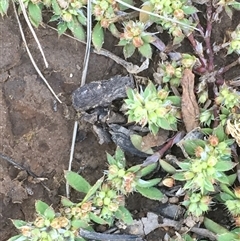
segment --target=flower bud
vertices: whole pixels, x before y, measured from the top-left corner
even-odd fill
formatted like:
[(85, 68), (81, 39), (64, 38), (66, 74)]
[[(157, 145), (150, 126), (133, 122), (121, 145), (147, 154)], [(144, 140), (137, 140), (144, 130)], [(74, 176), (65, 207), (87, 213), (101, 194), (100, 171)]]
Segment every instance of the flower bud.
[(109, 210), (112, 212), (116, 212), (118, 210), (119, 206), (117, 203), (110, 203), (108, 206)]
[(92, 203), (90, 202), (85, 202), (87, 203), (83, 203), (81, 206), (81, 208), (82, 212), (86, 212), (86, 213), (91, 211), (92, 209)]
[(240, 199), (240, 186), (239, 186), (235, 188), (234, 191), (235, 196)]
[(194, 151), (195, 151), (195, 156), (199, 158), (201, 157), (204, 152), (204, 150), (201, 146), (197, 146)]
[(173, 14), (175, 18), (177, 18), (179, 20), (183, 19), (185, 15), (184, 16), (184, 11), (181, 9), (176, 9)]
[(211, 135), (210, 135), (208, 139), (209, 142), (211, 146), (215, 147), (219, 144), (219, 140), (217, 136)]
[(34, 221), (34, 225), (39, 228), (41, 228), (45, 226), (45, 219), (42, 217), (36, 217), (38, 218)]
[(141, 37), (139, 36), (135, 36), (137, 37), (134, 37), (132, 41), (134, 46), (137, 48), (141, 47), (144, 43)]
[(50, 226), (55, 229), (60, 229), (61, 227), (60, 222), (59, 224), (59, 219), (58, 218), (54, 218), (51, 222)]
[(240, 227), (240, 216), (236, 216), (238, 217), (234, 217), (236, 227)]
[(20, 228), (21, 234), (26, 237), (30, 237), (31, 235), (31, 227), (27, 226), (24, 226)]
[(69, 222), (69, 220), (65, 217), (59, 217), (58, 219), (60, 226), (64, 228), (68, 226)]
[(67, 22), (71, 22), (72, 20), (72, 14), (68, 12), (65, 12), (62, 16), (63, 21)]

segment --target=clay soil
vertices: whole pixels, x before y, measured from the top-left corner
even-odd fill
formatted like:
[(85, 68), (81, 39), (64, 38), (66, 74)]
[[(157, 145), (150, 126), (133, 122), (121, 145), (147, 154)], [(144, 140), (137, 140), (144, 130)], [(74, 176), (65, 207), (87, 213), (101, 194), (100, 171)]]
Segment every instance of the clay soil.
[[(0, 153), (11, 158), (27, 170), (29, 170), (37, 176), (46, 179), (42, 181), (17, 168), (0, 157), (0, 178), (1, 182), (0, 191), (0, 241), (4, 241), (17, 233), (9, 219), (33, 220), (35, 200), (40, 199), (56, 207), (60, 199), (60, 195), (65, 195), (65, 181), (62, 173), (68, 166), (72, 135), (75, 118), (75, 112), (71, 105), (71, 94), (80, 84), (85, 47), (83, 44), (64, 36), (58, 37), (56, 32), (52, 29), (40, 27), (36, 32), (49, 64), (49, 68), (45, 69), (41, 56), (34, 40), (27, 27), (23, 24), (25, 34), (34, 58), (39, 67), (55, 91), (63, 102), (63, 104), (58, 104), (34, 69), (25, 50), (14, 15), (10, 12), (8, 17), (0, 20), (0, 84), (1, 88), (0, 97)], [(80, 121), (73, 164), (73, 170), (79, 172), (92, 184), (101, 177), (106, 166), (106, 152), (113, 153), (115, 148), (115, 144), (99, 145), (97, 138), (93, 133), (91, 125)], [(91, 53), (87, 79), (87, 83), (98, 80), (107, 79), (117, 74), (127, 75), (126, 71), (110, 59)], [(213, 41), (221, 43), (227, 31), (235, 28), (240, 21), (240, 16), (238, 12), (231, 21), (225, 16), (224, 21), (213, 29)], [(138, 195), (128, 203), (130, 210), (148, 209), (144, 205), (146, 199), (140, 199)], [(223, 54), (216, 57), (215, 66), (219, 68), (227, 63), (234, 61), (233, 57), (226, 58)], [(115, 40), (107, 38), (105, 46), (112, 46), (112, 50), (120, 54), (121, 50), (114, 49)], [(226, 78), (230, 79), (240, 75), (239, 69), (235, 68), (231, 73), (227, 73)], [(160, 236), (156, 234), (151, 240), (159, 240)], [(159, 60), (158, 53), (156, 52), (153, 59)]]

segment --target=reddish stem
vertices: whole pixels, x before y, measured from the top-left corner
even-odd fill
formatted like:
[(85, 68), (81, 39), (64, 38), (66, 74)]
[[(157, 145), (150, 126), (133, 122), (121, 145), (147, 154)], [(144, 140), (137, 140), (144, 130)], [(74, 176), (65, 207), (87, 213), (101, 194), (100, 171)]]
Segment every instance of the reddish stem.
[(217, 73), (217, 75), (222, 75), (223, 74), (233, 67), (239, 64), (240, 64), (240, 56), (239, 58), (230, 64), (220, 69)]

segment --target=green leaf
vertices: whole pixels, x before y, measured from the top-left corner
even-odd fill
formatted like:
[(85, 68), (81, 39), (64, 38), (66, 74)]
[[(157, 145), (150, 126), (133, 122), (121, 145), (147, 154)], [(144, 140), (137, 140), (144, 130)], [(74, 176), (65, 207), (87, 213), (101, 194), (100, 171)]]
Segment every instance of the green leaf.
[(72, 203), (68, 198), (62, 196), (61, 199), (61, 204), (65, 207), (70, 207), (74, 205), (73, 201)]
[(65, 30), (66, 31), (68, 27), (66, 22), (60, 22), (57, 26), (58, 34), (59, 36), (63, 34), (64, 32), (65, 34)]
[(158, 121), (158, 123), (157, 123), (159, 127), (163, 128), (161, 129), (169, 130), (173, 130), (172, 126), (170, 125), (168, 121), (164, 118), (159, 118)]
[(150, 180), (145, 181), (147, 180), (139, 179), (137, 182), (137, 186), (140, 187), (146, 188), (154, 186), (160, 183), (161, 179), (162, 178), (155, 178)]
[(117, 38), (120, 38), (121, 34), (116, 27), (114, 23), (111, 23), (108, 28), (112, 35)]
[(205, 135), (211, 135), (213, 130), (210, 128), (202, 128), (200, 131)]
[(71, 221), (71, 226), (76, 229), (82, 228), (85, 229), (90, 225), (88, 223), (79, 219), (78, 219)]
[(91, 186), (83, 177), (76, 173), (71, 171), (64, 171), (65, 177), (69, 185), (76, 190), (80, 192), (86, 193), (90, 190)]
[(133, 166), (126, 170), (126, 172), (131, 172), (135, 173), (139, 171), (141, 169), (141, 165), (140, 164), (138, 165)]
[(108, 153), (106, 153), (107, 157), (107, 161), (109, 164), (110, 165), (117, 165), (117, 161), (115, 160), (113, 156), (112, 156)]
[(168, 172), (168, 173), (172, 174), (176, 173), (176, 169), (170, 164), (162, 159), (160, 159), (159, 162), (164, 171)]
[(120, 168), (125, 168), (126, 164), (126, 162), (125, 158), (124, 153), (119, 146), (118, 146), (115, 152), (115, 155), (114, 155), (118, 165)]
[(152, 55), (152, 49), (149, 43), (144, 43), (143, 45), (138, 48), (138, 49), (142, 56), (144, 56), (146, 58), (151, 59)]
[(80, 24), (86, 26), (87, 24), (87, 19), (82, 10), (80, 9), (79, 8), (77, 18)]
[(104, 177), (103, 177), (98, 180), (97, 181), (90, 189), (86, 195), (81, 203), (83, 203), (89, 200), (96, 192), (99, 188), (103, 182), (104, 181)]
[(175, 173), (172, 177), (176, 180), (182, 181), (186, 181), (186, 179), (184, 175), (184, 173), (180, 172), (179, 173)]
[(98, 50), (100, 50), (101, 49), (104, 42), (104, 32), (102, 27), (101, 26), (100, 22), (98, 22), (94, 27), (92, 33), (92, 40), (94, 47)]
[(7, 240), (8, 241), (23, 241), (28, 240), (28, 237), (24, 236), (20, 234), (21, 235), (18, 235), (14, 236)]
[(44, 212), (44, 215), (47, 219), (52, 220), (55, 216), (55, 212), (53, 208), (49, 206)]
[(226, 12), (230, 19), (232, 19), (233, 12), (232, 12), (231, 8), (226, 5), (225, 6), (224, 8)]
[(37, 202), (36, 200), (35, 206), (36, 212), (41, 215), (44, 215), (45, 210), (50, 206), (44, 202), (40, 200), (38, 200)]
[(236, 163), (235, 163), (228, 161), (218, 161), (216, 165), (213, 167), (218, 171), (228, 171), (232, 169), (236, 166)]
[[(204, 224), (206, 228), (210, 231), (214, 232), (216, 234), (221, 234), (228, 233), (228, 230), (220, 225), (216, 223), (210, 219), (206, 217), (204, 217)], [(230, 241), (229, 239), (228, 241)]]
[(9, 7), (9, 0), (0, 0), (0, 13), (2, 16), (8, 13), (7, 12), (7, 11)]
[(240, 3), (235, 1), (233, 3), (229, 3), (230, 6), (231, 4), (231, 8), (232, 7), (236, 10), (240, 10)]
[(213, 135), (217, 136), (217, 137), (219, 140), (219, 142), (225, 141), (224, 140), (226, 137), (226, 133), (225, 135), (224, 129), (222, 125), (218, 125), (218, 127), (216, 127), (213, 131)]
[(128, 44), (128, 40), (124, 39), (120, 39), (119, 43), (118, 41), (118, 46), (126, 46), (124, 45)]
[(125, 224), (130, 225), (133, 223), (133, 219), (131, 214), (124, 206), (120, 206), (118, 210), (114, 213), (116, 218), (123, 221)]
[(233, 196), (226, 193), (220, 193), (220, 195), (221, 201), (225, 202), (229, 200), (234, 200), (234, 197)]
[(147, 165), (147, 166), (142, 168), (141, 171), (141, 176), (140, 174), (141, 177), (145, 176), (149, 174), (155, 170), (157, 168), (158, 164), (156, 161), (155, 163), (153, 163), (149, 165)]
[(38, 27), (39, 25), (42, 21), (42, 13), (40, 8), (38, 4), (34, 4), (30, 1), (28, 4), (28, 11), (30, 20), (34, 27)]
[(125, 59), (126, 59), (132, 56), (135, 51), (135, 49), (136, 49), (134, 45), (130, 43), (128, 43), (124, 46), (123, 51), (123, 52)]
[(178, 106), (180, 106), (181, 100), (181, 98), (177, 96), (169, 96), (168, 95), (167, 100), (170, 100), (171, 101), (173, 105)]
[(146, 188), (141, 187), (137, 186), (136, 188), (139, 193), (143, 196), (148, 198), (149, 199), (156, 200), (160, 201), (164, 196), (160, 190), (154, 187)]
[(188, 171), (190, 168), (192, 164), (189, 162), (184, 162), (180, 161), (176, 163), (178, 164), (177, 165), (184, 171)]
[[(60, 16), (58, 15), (54, 15), (50, 18), (49, 22), (53, 22), (59, 20), (60, 18)], [(62, 23), (60, 21), (60, 23), (58, 25)]]
[(239, 237), (235, 235), (237, 234), (235, 234), (229, 232), (219, 235), (217, 240), (220, 241), (231, 241), (229, 240), (234, 241), (237, 240), (235, 241), (240, 240), (237, 238)]
[(194, 140), (185, 140), (183, 144), (183, 146), (185, 150), (189, 155), (194, 156), (195, 154), (195, 150), (197, 146), (200, 146), (204, 148), (205, 146), (205, 141), (198, 139)]
[(70, 29), (74, 36), (75, 37), (80, 40), (83, 41), (85, 41), (86, 36), (85, 31), (82, 26), (78, 21), (75, 16), (74, 18), (73, 16), (73, 20), (67, 23), (68, 28)]
[(224, 173), (219, 172), (215, 175), (215, 179), (221, 183), (223, 183), (229, 185), (229, 181), (227, 177)]
[(134, 90), (129, 87), (128, 86), (126, 90), (127, 96), (130, 100), (134, 100), (134, 96), (135, 94)]
[(101, 225), (106, 225), (107, 223), (105, 220), (95, 214), (91, 212), (89, 214), (90, 219), (96, 223), (100, 224)]
[(27, 222), (26, 222), (22, 220), (11, 220), (14, 226), (18, 229), (19, 229), (27, 225)]
[(144, 91), (143, 95), (144, 99), (146, 99), (150, 97), (150, 98), (155, 94), (156, 96), (157, 92), (155, 85), (150, 81)]
[(186, 15), (188, 15), (198, 12), (198, 9), (196, 7), (192, 6), (184, 6), (180, 9), (182, 9)]
[(57, 4), (57, 0), (51, 0), (53, 11), (53, 12), (55, 15), (59, 15), (60, 16), (62, 12), (62, 11), (58, 3)]

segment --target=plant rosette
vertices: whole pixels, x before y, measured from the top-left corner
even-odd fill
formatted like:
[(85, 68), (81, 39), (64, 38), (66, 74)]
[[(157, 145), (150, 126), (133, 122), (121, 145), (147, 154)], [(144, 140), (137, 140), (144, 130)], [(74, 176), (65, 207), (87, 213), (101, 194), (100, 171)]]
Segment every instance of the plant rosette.
[(158, 133), (159, 128), (167, 130), (177, 130), (177, 121), (180, 116), (180, 97), (176, 96), (169, 96), (169, 90), (163, 89), (157, 90), (153, 83), (150, 81), (144, 91), (141, 89), (140, 93), (137, 91), (130, 88), (127, 89), (127, 93), (128, 99), (125, 99), (126, 107), (128, 110), (126, 114), (128, 115), (128, 122), (135, 122), (141, 125), (142, 127), (148, 125), (151, 132), (155, 135)]
[[(190, 28), (195, 26), (190, 19), (191, 14), (196, 13), (198, 10), (194, 6), (190, 5), (190, 1), (184, 0), (180, 0), (176, 1), (172, 0), (162, 0), (164, 1), (156, 0), (148, 0), (150, 1), (145, 1), (142, 7), (143, 10), (155, 13), (163, 17), (161, 18), (154, 17), (145, 13), (140, 13), (140, 20), (144, 22), (151, 21), (161, 25), (164, 30), (168, 30), (169, 34), (173, 35), (173, 45), (178, 44), (185, 38), (185, 33), (189, 34), (191, 32)], [(171, 21), (168, 20), (171, 19)]]
[(124, 23), (124, 31), (125, 32), (120, 35), (120, 40), (118, 44), (118, 46), (123, 46), (123, 49), (124, 57), (127, 58), (131, 57), (134, 53), (137, 48), (141, 55), (145, 57), (150, 59), (152, 56), (152, 50), (150, 45), (154, 40), (153, 34), (145, 31), (146, 26), (143, 22), (130, 20), (130, 21)]
[(142, 178), (153, 171), (153, 170), (157, 168), (157, 164), (155, 163), (150, 165), (146, 167), (143, 167), (140, 165), (133, 166), (127, 169), (126, 168), (126, 162), (123, 151), (118, 147), (116, 151), (114, 156), (107, 154), (107, 158), (109, 165), (108, 170), (104, 172), (107, 176), (107, 183), (111, 186), (113, 190), (116, 190), (120, 194), (128, 195), (133, 192), (138, 192), (144, 196), (154, 200), (159, 200), (163, 198), (163, 194), (154, 186), (159, 184), (162, 178), (156, 178), (149, 180), (143, 180)]
[(231, 150), (230, 146), (234, 143), (234, 140), (228, 139), (226, 135), (222, 126), (219, 126), (213, 130), (211, 135), (205, 140), (196, 139), (194, 140), (186, 140), (183, 145), (190, 158), (182, 162), (177, 163), (181, 169), (176, 172), (173, 176), (174, 179), (182, 181), (186, 181), (184, 188), (185, 190), (189, 190), (194, 192), (200, 190), (201, 194), (204, 195), (215, 191), (214, 185), (221, 183), (228, 185), (230, 184), (228, 177), (225, 172), (233, 169), (237, 164), (231, 161)]

